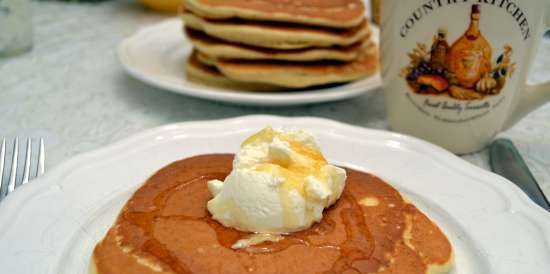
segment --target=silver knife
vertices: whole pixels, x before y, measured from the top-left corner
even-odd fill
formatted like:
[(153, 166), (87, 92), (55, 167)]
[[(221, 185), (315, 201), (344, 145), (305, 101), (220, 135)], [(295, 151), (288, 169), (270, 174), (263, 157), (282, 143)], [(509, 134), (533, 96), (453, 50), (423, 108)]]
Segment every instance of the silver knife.
[(502, 176), (516, 184), (521, 189), (538, 205), (550, 212), (550, 203), (533, 176), (514, 144), (509, 139), (496, 139), (491, 145), (489, 149), (489, 154), (490, 164), (492, 171)]

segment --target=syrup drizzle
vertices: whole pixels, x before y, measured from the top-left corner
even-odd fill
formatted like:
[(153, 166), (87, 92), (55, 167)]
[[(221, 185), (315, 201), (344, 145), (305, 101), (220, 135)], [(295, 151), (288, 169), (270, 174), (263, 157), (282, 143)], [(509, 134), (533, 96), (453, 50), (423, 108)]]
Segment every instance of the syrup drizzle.
[[(374, 250), (374, 241), (363, 216), (363, 212), (359, 203), (352, 195), (344, 191), (338, 203), (340, 208), (339, 216), (344, 226), (346, 238), (343, 242), (338, 244), (324, 243), (314, 243), (310, 237), (330, 234), (336, 227), (335, 216), (329, 217), (326, 211), (323, 220), (307, 230), (289, 234), (279, 242), (268, 242), (234, 251), (237, 252), (244, 252), (252, 254), (269, 254), (283, 251), (293, 246), (302, 245), (322, 249), (331, 249), (339, 251), (339, 257), (325, 274), (343, 273), (348, 270), (360, 271), (354, 268), (353, 263), (362, 260), (369, 260)], [(234, 229), (225, 227), (213, 219), (206, 210), (202, 216), (162, 215), (162, 211), (171, 195), (176, 189), (189, 187), (194, 184), (203, 184), (206, 188), (206, 182), (215, 179), (222, 180), (228, 174), (217, 172), (200, 176), (168, 187), (160, 192), (153, 200), (153, 207), (148, 211), (136, 211), (126, 210), (121, 217), (126, 221), (142, 230), (143, 241), (140, 250), (149, 254), (165, 264), (174, 272), (182, 274), (192, 273), (189, 267), (183, 262), (161, 242), (153, 236), (153, 226), (157, 220), (168, 219), (186, 221), (198, 221), (208, 224), (211, 229), (216, 232), (218, 243), (222, 246), (229, 249), (237, 241), (246, 237), (249, 233), (238, 231)]]

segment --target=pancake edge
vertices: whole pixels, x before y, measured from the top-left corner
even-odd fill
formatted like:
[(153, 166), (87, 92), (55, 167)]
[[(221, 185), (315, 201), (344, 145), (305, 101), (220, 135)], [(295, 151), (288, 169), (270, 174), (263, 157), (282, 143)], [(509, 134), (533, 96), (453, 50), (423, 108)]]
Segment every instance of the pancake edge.
[(351, 61), (359, 57), (362, 51), (369, 47), (372, 42), (370, 41), (369, 36), (362, 41), (359, 41), (360, 45), (354, 50), (345, 51), (333, 48), (325, 48), (317, 47), (309, 49), (305, 49), (300, 52), (295, 52), (281, 51), (274, 53), (270, 53), (262, 52), (260, 48), (257, 50), (222, 41), (212, 43), (208, 42), (204, 42), (199, 38), (197, 38), (187, 35), (189, 40), (198, 51), (212, 57), (222, 59), (235, 59), (258, 60), (271, 60), (294, 61), (338, 60), (339, 61)]
[(208, 66), (199, 60), (200, 64), (193, 63), (190, 58), (195, 58), (193, 54), (187, 58), (185, 71), (187, 78), (190, 81), (197, 84), (226, 89), (230, 92), (232, 90), (239, 90), (261, 92), (265, 92), (284, 91), (284, 88), (267, 84), (235, 81), (228, 78), (220, 73), (214, 73), (199, 65)]
[[(436, 227), (440, 230), (440, 231), (445, 237), (449, 243), (451, 247), (451, 251), (450, 255), (448, 259), (445, 263), (441, 264), (427, 264), (426, 274), (448, 274), (451, 270), (454, 265), (455, 257), (454, 248), (447, 235), (440, 226), (436, 223), (427, 215), (421, 210), (417, 208), (415, 204), (407, 197), (400, 193), (402, 198), (405, 203), (413, 206), (423, 215)], [(409, 241), (411, 236), (409, 228), (412, 228), (406, 221), (407, 229), (404, 230), (402, 238), (405, 244), (410, 248), (412, 246)]]
[[(451, 249), (451, 253), (448, 261), (443, 264), (427, 264), (426, 274), (448, 274), (451, 270), (454, 265), (454, 249)], [(95, 261), (95, 257), (96, 256), (92, 255), (90, 261), (89, 270), (88, 274), (100, 274), (97, 269)], [(430, 221), (435, 226), (441, 230), (441, 228), (427, 216), (426, 216)], [(406, 203), (410, 204), (414, 206), (414, 204), (410, 203), (408, 200), (404, 199)], [(445, 236), (448, 241), (448, 236), (442, 231), (441, 231)], [(418, 209), (420, 213), (424, 214), (423, 212)], [(406, 237), (403, 235), (403, 239)]]
[[(379, 69), (378, 60), (378, 50), (374, 47), (375, 52), (362, 53), (368, 55), (368, 58), (376, 59), (376, 63), (371, 69), (358, 71), (346, 74), (330, 73), (325, 74), (311, 73), (290, 72), (285, 70), (276, 70), (265, 72), (261, 72), (238, 71), (229, 69), (222, 64), (208, 56), (199, 57), (199, 60), (204, 63), (210, 65), (215, 65), (222, 74), (228, 78), (236, 81), (245, 82), (254, 81), (254, 82), (280, 86), (291, 89), (304, 88), (312, 86), (338, 83), (349, 82), (368, 77), (376, 73)], [(299, 68), (299, 63), (295, 65)]]
[(319, 18), (296, 15), (285, 13), (267, 13), (258, 11), (241, 9), (234, 7), (214, 7), (203, 4), (196, 0), (185, 0), (184, 3), (185, 7), (202, 17), (212, 19), (219, 19), (238, 18), (254, 20), (268, 20), (282, 22), (289, 22), (298, 23), (316, 26), (321, 26), (337, 28), (347, 28), (354, 27), (360, 24), (365, 12), (365, 8), (362, 4), (362, 11), (359, 16), (348, 21), (330, 20), (318, 17)]
[(89, 270), (89, 274), (99, 274), (98, 270), (97, 272), (97, 267), (95, 261), (95, 257), (93, 254), (90, 260)]
[(298, 49), (312, 47), (327, 47), (335, 45), (344, 46), (348, 46), (357, 42), (370, 35), (371, 31), (368, 22), (358, 30), (352, 36), (344, 37), (333, 34), (314, 32), (282, 31), (271, 31), (259, 25), (247, 24), (229, 24), (221, 22), (211, 22), (189, 12), (184, 11), (179, 14), (186, 26), (193, 29), (201, 31), (209, 35), (223, 40), (261, 47), (276, 49)]
[[(426, 274), (448, 274), (451, 270), (454, 265), (454, 251), (452, 248), (451, 253), (451, 255), (446, 263), (439, 265), (441, 264), (431, 264), (427, 265), (427, 267)], [(92, 255), (91, 259), (90, 260), (89, 270), (88, 274), (100, 274), (97, 270), (96, 264), (95, 261), (95, 256)], [(428, 217), (428, 218), (436, 227), (440, 228), (439, 226)], [(442, 231), (442, 232), (448, 240), (447, 235)], [(423, 212), (419, 210), (422, 214), (424, 214)], [(413, 203), (405, 202), (411, 204)]]
[[(449, 259), (446, 263), (442, 264), (428, 264), (426, 274), (448, 274), (451, 270), (453, 268), (455, 259), (454, 251), (452, 248), (451, 255)], [(449, 238), (445, 235), (447, 239)], [(435, 222), (434, 225), (436, 225)]]

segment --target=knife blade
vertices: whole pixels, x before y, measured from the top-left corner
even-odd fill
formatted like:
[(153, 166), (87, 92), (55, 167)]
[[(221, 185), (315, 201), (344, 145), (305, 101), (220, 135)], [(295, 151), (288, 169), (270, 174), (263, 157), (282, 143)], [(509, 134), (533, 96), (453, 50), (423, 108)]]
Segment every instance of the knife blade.
[(513, 143), (513, 142), (507, 139), (496, 139), (491, 145), (489, 149), (489, 160), (492, 171), (502, 176), (511, 181), (521, 189), (538, 205), (550, 212), (550, 203), (542, 191), (539, 185), (528, 168), (522, 157)]

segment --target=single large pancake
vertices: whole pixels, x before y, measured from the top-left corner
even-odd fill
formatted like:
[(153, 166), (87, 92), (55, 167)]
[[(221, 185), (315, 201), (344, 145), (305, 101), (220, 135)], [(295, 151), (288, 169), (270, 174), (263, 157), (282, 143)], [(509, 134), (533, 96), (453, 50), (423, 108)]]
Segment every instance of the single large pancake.
[(299, 62), (272, 61), (270, 60), (240, 60), (218, 59), (199, 53), (197, 58), (204, 64), (214, 66), (225, 76), (232, 80), (243, 82), (250, 82), (261, 83), (290, 88), (302, 88), (333, 83), (339, 83), (351, 81), (363, 78), (374, 74), (378, 69), (378, 52), (376, 46), (372, 45), (367, 49), (355, 60), (348, 62), (333, 61)]
[(367, 38), (349, 46), (317, 47), (301, 49), (281, 50), (256, 47), (233, 42), (225, 41), (208, 35), (200, 31), (194, 30), (190, 28), (185, 28), (186, 35), (197, 50), (209, 56), (219, 59), (243, 59), (252, 60), (256, 59), (273, 60), (298, 61), (332, 60), (345, 61), (350, 61), (358, 58), (362, 51), (371, 45), (372, 42)]
[(210, 218), (205, 204), (211, 197), (206, 184), (208, 180), (217, 179), (223, 180), (232, 169), (233, 154), (213, 154), (198, 156), (175, 162), (160, 170), (135, 192), (123, 208), (115, 223), (106, 236), (96, 247), (93, 254), (92, 271), (98, 274), (219, 273), (297, 273), (302, 274), (325, 273), (370, 273), (431, 274), (448, 272), (452, 260), (452, 247), (441, 230), (415, 207), (403, 200), (399, 192), (378, 178), (369, 174), (349, 169), (345, 189), (339, 201), (325, 212), (321, 222), (304, 231), (287, 235), (281, 242), (267, 243), (234, 251), (230, 246), (248, 234), (221, 225)]
[(291, 22), (314, 25), (345, 28), (356, 26), (361, 22), (365, 12), (365, 8), (361, 0), (312, 0), (290, 1), (266, 0), (246, 1), (248, 0), (184, 0), (185, 7), (202, 17), (216, 19), (224, 19), (237, 17), (246, 19)]
[(186, 27), (202, 31), (209, 35), (223, 40), (265, 48), (284, 49), (296, 49), (312, 47), (328, 47), (336, 45), (343, 46), (348, 46), (363, 40), (370, 34), (370, 29), (365, 19), (358, 26), (347, 29), (335, 29), (274, 22), (247, 21), (238, 19), (224, 20), (210, 20), (202, 18), (188, 11), (182, 10), (181, 15)]

